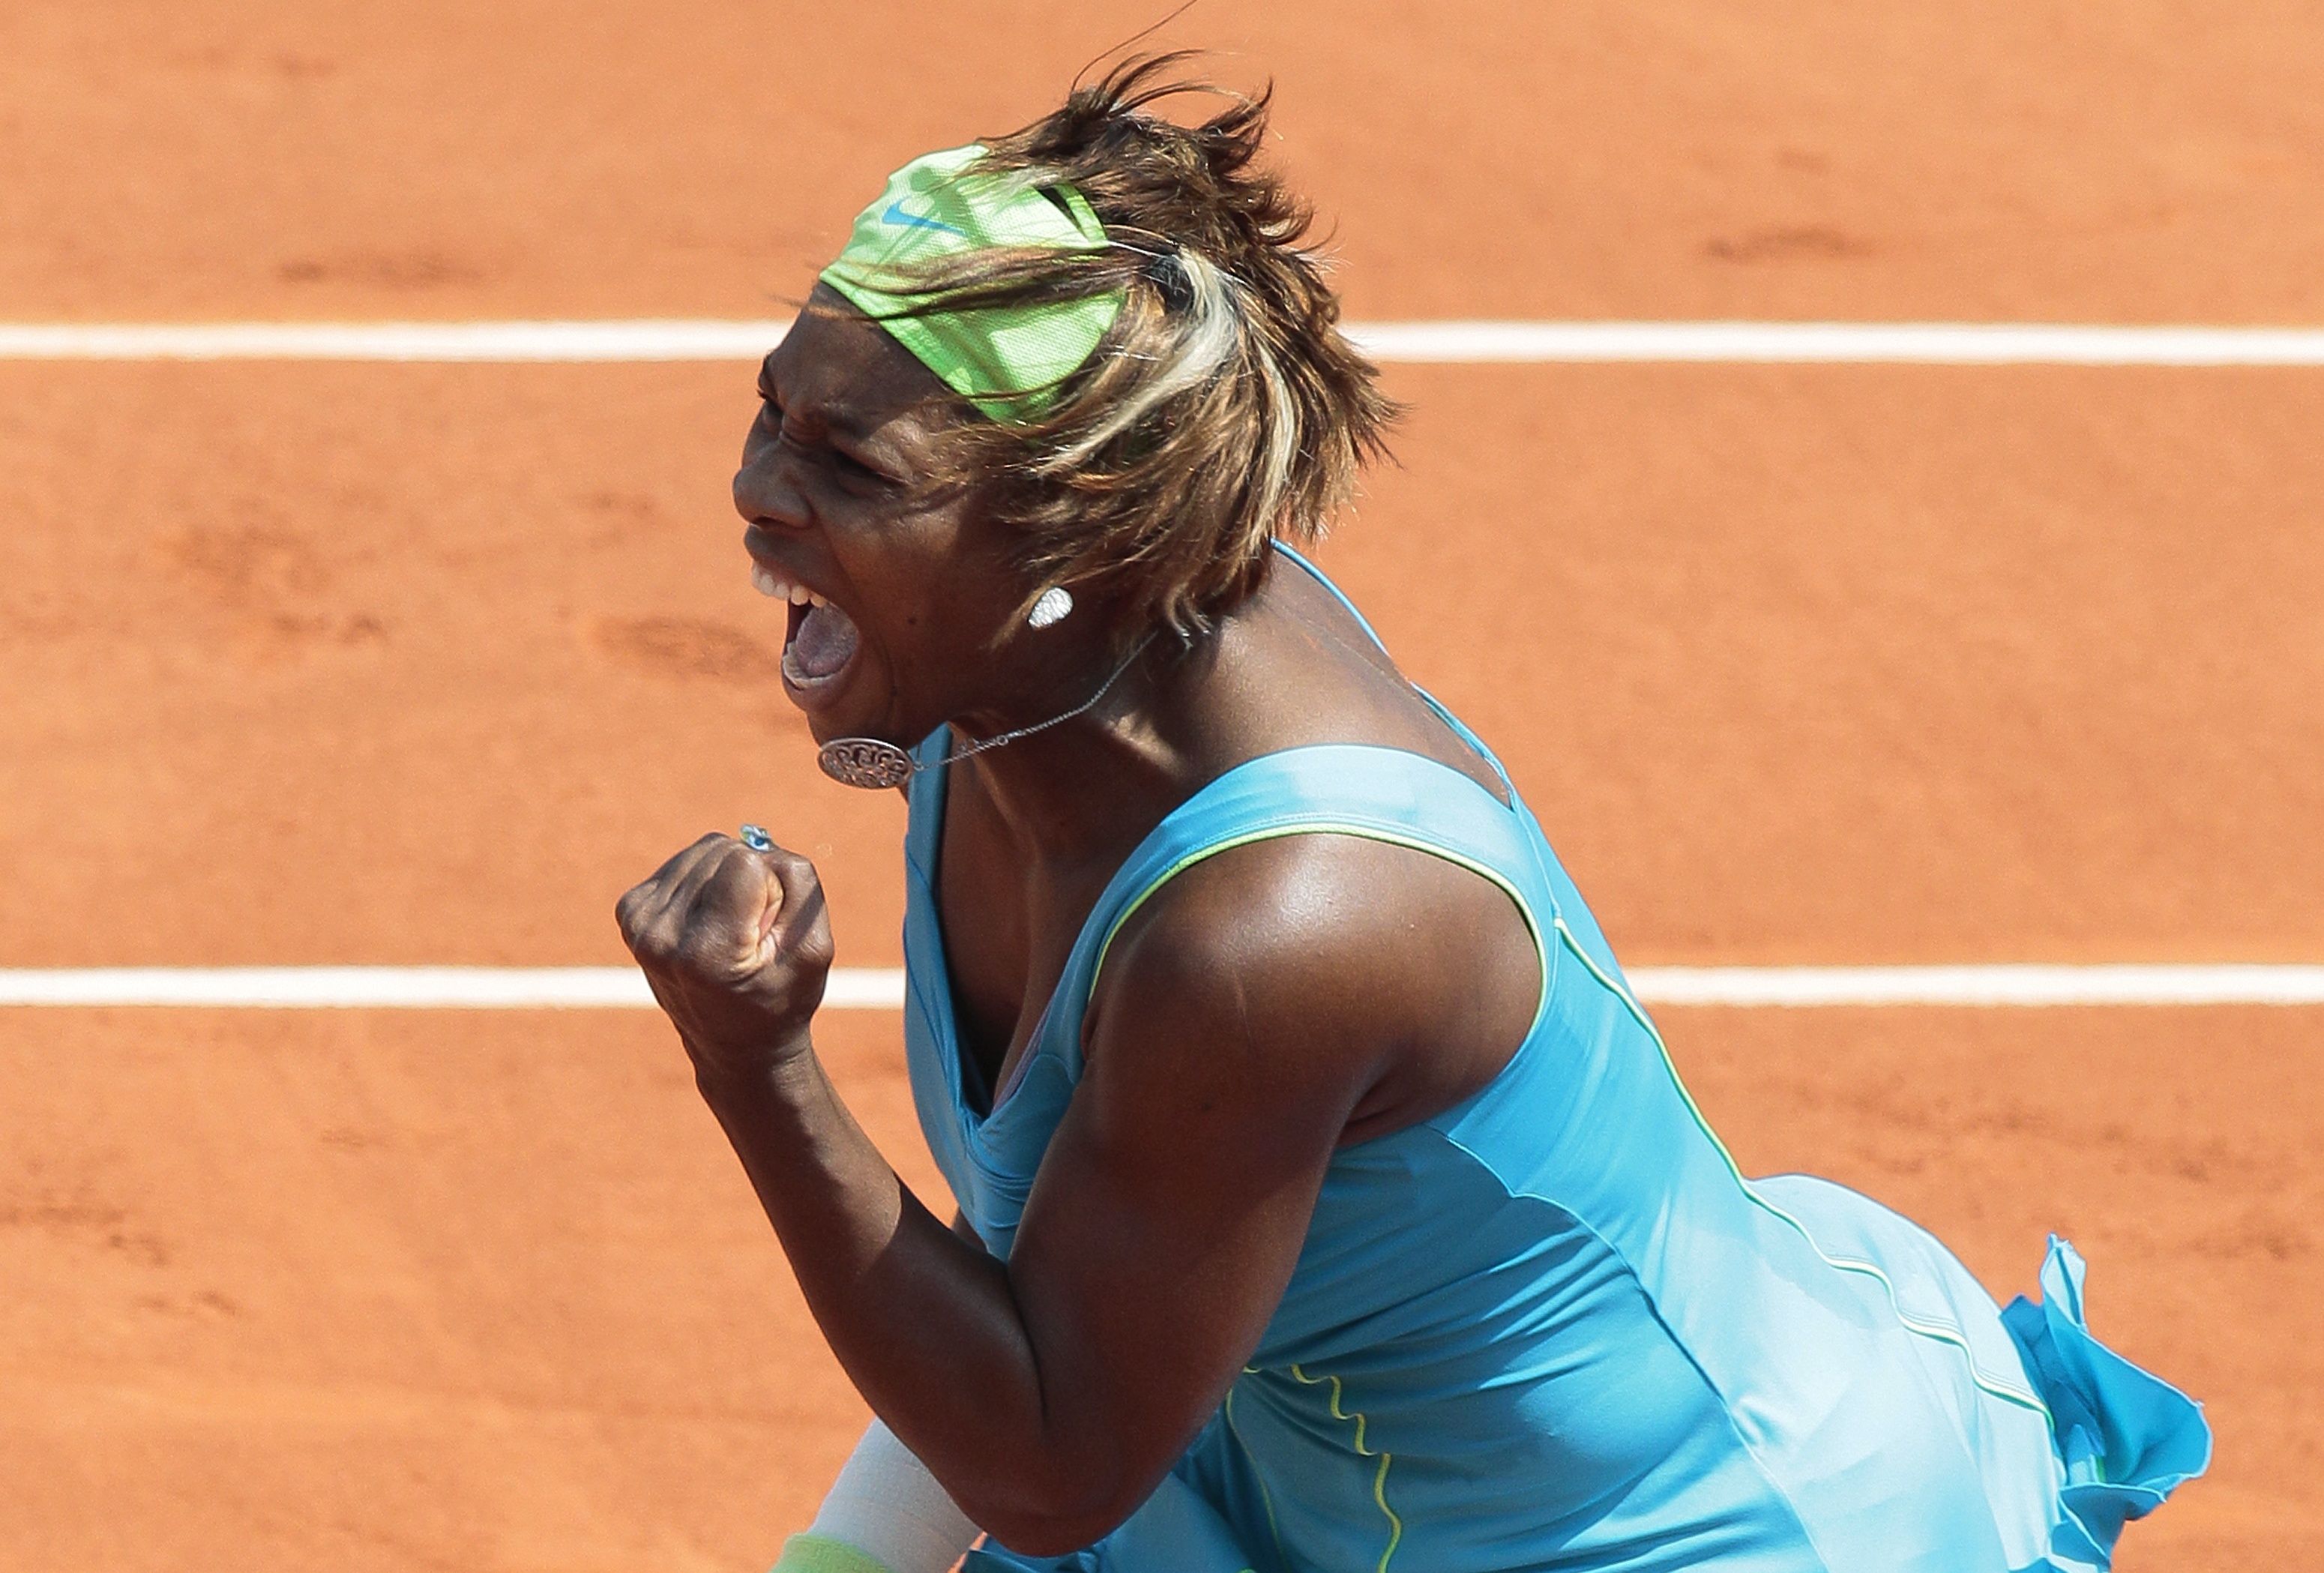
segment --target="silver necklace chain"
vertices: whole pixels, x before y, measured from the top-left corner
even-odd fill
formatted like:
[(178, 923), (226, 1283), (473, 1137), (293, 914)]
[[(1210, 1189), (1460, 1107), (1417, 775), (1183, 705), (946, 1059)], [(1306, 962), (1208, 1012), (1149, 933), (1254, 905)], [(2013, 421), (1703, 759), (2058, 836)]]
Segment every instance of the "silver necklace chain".
[(844, 785), (871, 789), (901, 786), (922, 770), (939, 769), (972, 755), (997, 748), (1078, 717), (1093, 708), (1146, 650), (1156, 636), (1150, 633), (1113, 670), (1095, 692), (1076, 707), (1042, 721), (1001, 734), (945, 755), (930, 765), (924, 765), (900, 746), (881, 739), (860, 737), (836, 738), (818, 750), (818, 764), (826, 775)]

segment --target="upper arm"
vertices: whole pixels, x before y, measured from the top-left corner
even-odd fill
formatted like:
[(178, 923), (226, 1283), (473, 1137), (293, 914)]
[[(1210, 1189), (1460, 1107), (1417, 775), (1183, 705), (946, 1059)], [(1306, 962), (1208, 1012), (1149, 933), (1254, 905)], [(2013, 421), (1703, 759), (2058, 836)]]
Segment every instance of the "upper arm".
[(1506, 901), (1477, 877), (1416, 853), (1339, 837), (1300, 837), (1235, 849), (1179, 875), (1117, 938), (1090, 1009), (1084, 1074), (1043, 1161), (1011, 1250), (1010, 1281), (1038, 1358), (1052, 1440), (1080, 1460), (1093, 1539), (1139, 1502), (1211, 1414), (1253, 1352), (1291, 1277), (1331, 1156), (1361, 1106), (1445, 1025), (1470, 1030), (1448, 1000), (1481, 992), (1474, 971), (1449, 962), (1447, 937), (1473, 950), (1464, 905), (1483, 899), (1521, 930)]

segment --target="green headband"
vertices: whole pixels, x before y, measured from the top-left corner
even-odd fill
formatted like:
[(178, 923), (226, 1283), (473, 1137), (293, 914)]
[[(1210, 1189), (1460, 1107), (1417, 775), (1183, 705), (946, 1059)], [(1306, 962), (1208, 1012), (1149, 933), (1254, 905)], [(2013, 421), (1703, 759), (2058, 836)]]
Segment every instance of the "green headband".
[(911, 313), (927, 299), (908, 289), (910, 270), (998, 246), (1093, 252), (1109, 245), (1102, 227), (1081, 193), (1065, 185), (1034, 186), (1020, 173), (963, 174), (987, 150), (976, 144), (923, 155), (893, 173), (884, 192), (857, 217), (849, 245), (820, 277), (881, 327), (949, 385), (996, 421), (1009, 423), (1038, 416), (1054, 399), (1056, 384), (1083, 365), (1111, 326), (1125, 300), (1120, 291), (1059, 303)]

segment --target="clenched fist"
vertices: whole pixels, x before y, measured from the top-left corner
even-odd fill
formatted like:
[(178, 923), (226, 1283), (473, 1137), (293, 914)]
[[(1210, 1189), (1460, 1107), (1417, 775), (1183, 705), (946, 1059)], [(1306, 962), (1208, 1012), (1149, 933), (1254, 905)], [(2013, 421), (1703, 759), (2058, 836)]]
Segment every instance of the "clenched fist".
[(715, 1082), (743, 1079), (807, 1050), (807, 1024), (822, 998), (834, 954), (825, 900), (814, 866), (805, 858), (779, 847), (760, 852), (726, 835), (713, 834), (697, 840), (621, 898), (615, 913), (622, 936), (694, 1061), (699, 1078)]

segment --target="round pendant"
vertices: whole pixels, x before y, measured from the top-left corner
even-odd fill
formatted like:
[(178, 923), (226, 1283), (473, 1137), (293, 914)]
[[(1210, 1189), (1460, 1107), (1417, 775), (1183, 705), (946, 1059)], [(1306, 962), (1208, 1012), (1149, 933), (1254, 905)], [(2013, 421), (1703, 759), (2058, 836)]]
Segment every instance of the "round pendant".
[(880, 789), (901, 786), (918, 771), (911, 755), (902, 748), (883, 740), (854, 737), (837, 739), (823, 745), (818, 754), (818, 765), (828, 777), (843, 784), (863, 789)]

